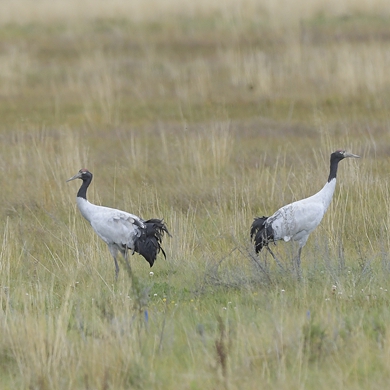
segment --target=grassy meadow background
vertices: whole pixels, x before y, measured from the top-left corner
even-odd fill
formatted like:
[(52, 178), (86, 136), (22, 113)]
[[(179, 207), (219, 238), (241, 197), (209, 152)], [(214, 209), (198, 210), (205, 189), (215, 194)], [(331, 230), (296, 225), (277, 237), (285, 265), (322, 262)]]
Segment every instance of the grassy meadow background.
[[(150, 0), (101, 0), (0, 1), (0, 333), (0, 389), (289, 389), (384, 389), (390, 381), (390, 220), (389, 216), (390, 88), (390, 3), (386, 0), (290, 1), (246, 0), (208, 1)], [(92, 202), (128, 211), (146, 218), (164, 218), (173, 237), (163, 239), (167, 260), (160, 255), (152, 270), (140, 255), (130, 257), (134, 274), (130, 279), (122, 262), (118, 282), (114, 277), (114, 264), (108, 250), (77, 210), (75, 196), (81, 182), (64, 183), (83, 166), (95, 174), (88, 196)], [(327, 182), (330, 152), (342, 148), (360, 155), (361, 159), (340, 162), (337, 188), (330, 209), (302, 252), (303, 281), (298, 282), (292, 266), (297, 247), (283, 242), (272, 248), (286, 268), (282, 272), (265, 251), (257, 259), (248, 238), (253, 216), (271, 215), (278, 207), (316, 192)]]

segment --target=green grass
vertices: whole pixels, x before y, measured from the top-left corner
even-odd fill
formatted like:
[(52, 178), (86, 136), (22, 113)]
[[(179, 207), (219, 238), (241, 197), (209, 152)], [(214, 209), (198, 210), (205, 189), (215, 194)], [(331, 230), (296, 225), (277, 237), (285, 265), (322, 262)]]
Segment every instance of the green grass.
[[(33, 13), (26, 2), (16, 3), (0, 14), (0, 202), (0, 389), (256, 389), (383, 389), (389, 381), (390, 258), (388, 164), (390, 88), (387, 27), (389, 7), (378, 0), (369, 11), (363, 3), (331, 13), (325, 6), (299, 1), (293, 11), (275, 1), (276, 6), (246, 0), (223, 7), (202, 2), (194, 9), (192, 3), (154, 3), (153, 13), (140, 3), (116, 1), (109, 8), (100, 1), (93, 10), (84, 2), (72, 2), (68, 5), (37, 3)], [(79, 183), (64, 182), (84, 166), (95, 174), (88, 196), (92, 202), (129, 211), (144, 218), (164, 218), (173, 237), (164, 237), (166, 260), (160, 255), (152, 270), (137, 253), (130, 258), (134, 277), (130, 278), (122, 261), (117, 283), (110, 251), (81, 216), (74, 202)], [(302, 252), (303, 281), (298, 282), (292, 264), (298, 248), (283, 241), (272, 248), (283, 263), (286, 272), (281, 271), (267, 252), (255, 257), (248, 236), (254, 215), (269, 215), (282, 205), (317, 192), (327, 179), (330, 153), (342, 147), (362, 156), (361, 160), (340, 162), (337, 187), (332, 204)]]

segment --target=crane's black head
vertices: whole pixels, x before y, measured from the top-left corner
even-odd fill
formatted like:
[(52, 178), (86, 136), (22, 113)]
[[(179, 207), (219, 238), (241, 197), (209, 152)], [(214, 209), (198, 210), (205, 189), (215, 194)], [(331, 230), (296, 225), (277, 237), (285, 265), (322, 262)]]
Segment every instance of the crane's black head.
[(90, 182), (92, 179), (92, 173), (87, 170), (88, 169), (82, 168), (77, 174), (67, 180), (67, 182), (77, 179), (81, 179), (81, 180), (85, 181), (89, 180)]
[(93, 174), (87, 170), (88, 169), (83, 168), (75, 175), (67, 180), (67, 182), (70, 181), (77, 179), (81, 179), (83, 182), (77, 194), (77, 197), (87, 199), (86, 196), (87, 189), (92, 180)]
[(337, 150), (331, 154), (331, 161), (340, 161), (345, 158), (350, 157), (359, 158), (360, 156), (355, 155), (351, 153), (349, 153), (344, 150)]
[(328, 180), (329, 183), (332, 179), (335, 179), (337, 174), (338, 163), (345, 158), (360, 158), (360, 156), (347, 152), (344, 150), (337, 150), (331, 154), (330, 161), (330, 172)]

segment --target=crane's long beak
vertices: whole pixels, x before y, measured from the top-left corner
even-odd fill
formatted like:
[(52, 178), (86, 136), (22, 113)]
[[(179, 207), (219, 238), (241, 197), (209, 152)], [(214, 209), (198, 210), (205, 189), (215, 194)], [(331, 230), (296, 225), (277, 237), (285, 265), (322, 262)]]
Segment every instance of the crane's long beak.
[(81, 178), (81, 174), (79, 171), (77, 174), (65, 181), (67, 182), (80, 178)]
[(360, 158), (360, 156), (350, 153), (346, 152), (348, 153), (345, 153), (344, 157), (346, 158), (350, 157), (355, 158)]

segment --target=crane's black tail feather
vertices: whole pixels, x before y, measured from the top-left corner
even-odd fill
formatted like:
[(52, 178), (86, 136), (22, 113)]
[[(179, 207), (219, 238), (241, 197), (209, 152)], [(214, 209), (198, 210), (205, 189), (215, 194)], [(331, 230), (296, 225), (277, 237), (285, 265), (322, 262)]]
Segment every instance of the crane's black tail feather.
[(255, 249), (256, 253), (260, 252), (264, 246), (268, 245), (268, 243), (274, 241), (274, 236), (273, 231), (271, 226), (266, 226), (266, 220), (269, 218), (264, 216), (262, 217), (255, 217), (251, 227), (250, 233), (251, 239), (255, 245)]
[(146, 228), (142, 229), (141, 235), (135, 242), (135, 246), (134, 250), (145, 258), (152, 267), (160, 250), (166, 259), (166, 253), (161, 246), (163, 237), (165, 233), (170, 236), (171, 236), (163, 220), (157, 219), (151, 219), (144, 222), (145, 227)]

